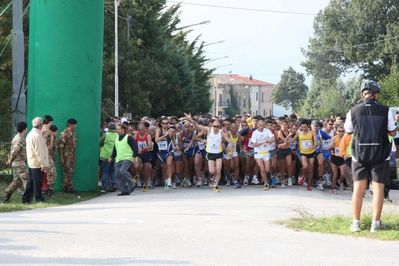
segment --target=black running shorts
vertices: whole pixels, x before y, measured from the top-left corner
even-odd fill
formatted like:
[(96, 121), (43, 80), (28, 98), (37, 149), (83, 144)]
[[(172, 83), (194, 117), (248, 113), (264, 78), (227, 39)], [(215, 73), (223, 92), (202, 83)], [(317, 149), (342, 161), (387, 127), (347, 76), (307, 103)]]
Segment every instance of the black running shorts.
[(386, 181), (389, 177), (389, 161), (385, 161), (381, 163), (377, 164), (371, 165), (362, 164), (356, 161), (352, 160), (352, 168), (353, 180), (356, 181), (371, 179), (373, 181), (379, 183), (385, 183)]

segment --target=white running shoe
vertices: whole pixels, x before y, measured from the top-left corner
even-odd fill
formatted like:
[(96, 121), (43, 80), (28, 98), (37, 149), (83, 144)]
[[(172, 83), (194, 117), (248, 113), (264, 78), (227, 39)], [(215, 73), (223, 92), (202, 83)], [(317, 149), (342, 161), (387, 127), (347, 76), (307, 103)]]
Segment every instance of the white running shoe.
[(293, 184), (292, 179), (290, 176), (288, 179), (287, 185), (288, 183), (288, 186), (292, 186)]
[(252, 184), (256, 185), (260, 184), (260, 182), (257, 177), (258, 176), (253, 176), (251, 183)]
[(361, 230), (360, 225), (360, 221), (358, 222), (353, 221), (350, 227), (350, 231), (354, 233), (356, 232), (360, 232)]

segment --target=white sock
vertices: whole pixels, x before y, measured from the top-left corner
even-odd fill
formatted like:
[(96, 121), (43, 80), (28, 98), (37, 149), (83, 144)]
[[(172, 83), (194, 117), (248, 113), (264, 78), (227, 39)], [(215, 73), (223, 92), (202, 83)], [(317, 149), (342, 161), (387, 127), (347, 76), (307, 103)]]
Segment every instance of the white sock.
[(377, 226), (378, 226), (382, 223), (381, 222), (380, 220), (376, 221), (372, 221), (372, 225)]
[(355, 223), (360, 224), (360, 220), (357, 220), (353, 219), (353, 224), (357, 224)]
[(171, 178), (167, 178), (167, 185), (170, 186), (171, 186)]

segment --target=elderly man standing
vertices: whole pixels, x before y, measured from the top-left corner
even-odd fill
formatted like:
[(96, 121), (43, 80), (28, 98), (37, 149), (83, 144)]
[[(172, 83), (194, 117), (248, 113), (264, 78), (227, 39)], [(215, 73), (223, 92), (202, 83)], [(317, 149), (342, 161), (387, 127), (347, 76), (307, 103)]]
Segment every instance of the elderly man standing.
[(42, 183), (43, 175), (47, 170), (49, 166), (48, 150), (46, 144), (46, 142), (42, 135), (43, 120), (39, 117), (37, 117), (32, 120), (32, 130), (28, 134), (26, 138), (26, 145), (27, 161), (29, 169), (29, 176), (28, 181), (25, 192), (22, 197), (22, 203), (28, 204), (32, 202), (33, 195), (34, 193), (36, 202), (43, 202), (44, 200), (42, 193)]

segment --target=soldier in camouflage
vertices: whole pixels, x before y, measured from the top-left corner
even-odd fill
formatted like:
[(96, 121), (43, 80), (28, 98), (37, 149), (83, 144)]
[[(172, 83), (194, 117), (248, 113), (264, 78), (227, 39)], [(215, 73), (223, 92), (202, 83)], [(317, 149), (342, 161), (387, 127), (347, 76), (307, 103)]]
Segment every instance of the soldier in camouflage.
[(61, 133), (60, 138), (58, 142), (58, 147), (60, 152), (61, 162), (64, 178), (63, 191), (73, 193), (74, 191), (72, 179), (74, 173), (75, 161), (75, 152), (77, 141), (75, 130), (77, 124), (77, 120), (73, 119), (69, 119), (67, 122), (67, 128)]
[(19, 122), (17, 125), (17, 130), (18, 132), (12, 141), (10, 159), (5, 163), (12, 166), (13, 175), (13, 179), (11, 183), (5, 190), (5, 196), (2, 203), (8, 203), (10, 200), (13, 193), (20, 187), (24, 189), (26, 188), (27, 180), (26, 150), (26, 144), (25, 140), (27, 129), (27, 124), (24, 122)]
[(54, 151), (56, 144), (54, 140), (55, 136), (51, 129), (53, 127), (53, 118), (49, 115), (45, 115), (44, 118), (43, 122), (42, 135), (46, 142), (46, 145), (49, 152), (49, 167), (47, 172), (45, 173), (43, 183), (43, 194), (44, 194), (49, 197), (53, 195), (54, 193), (54, 184), (56, 179), (55, 158), (54, 156), (51, 156), (52, 151)]

